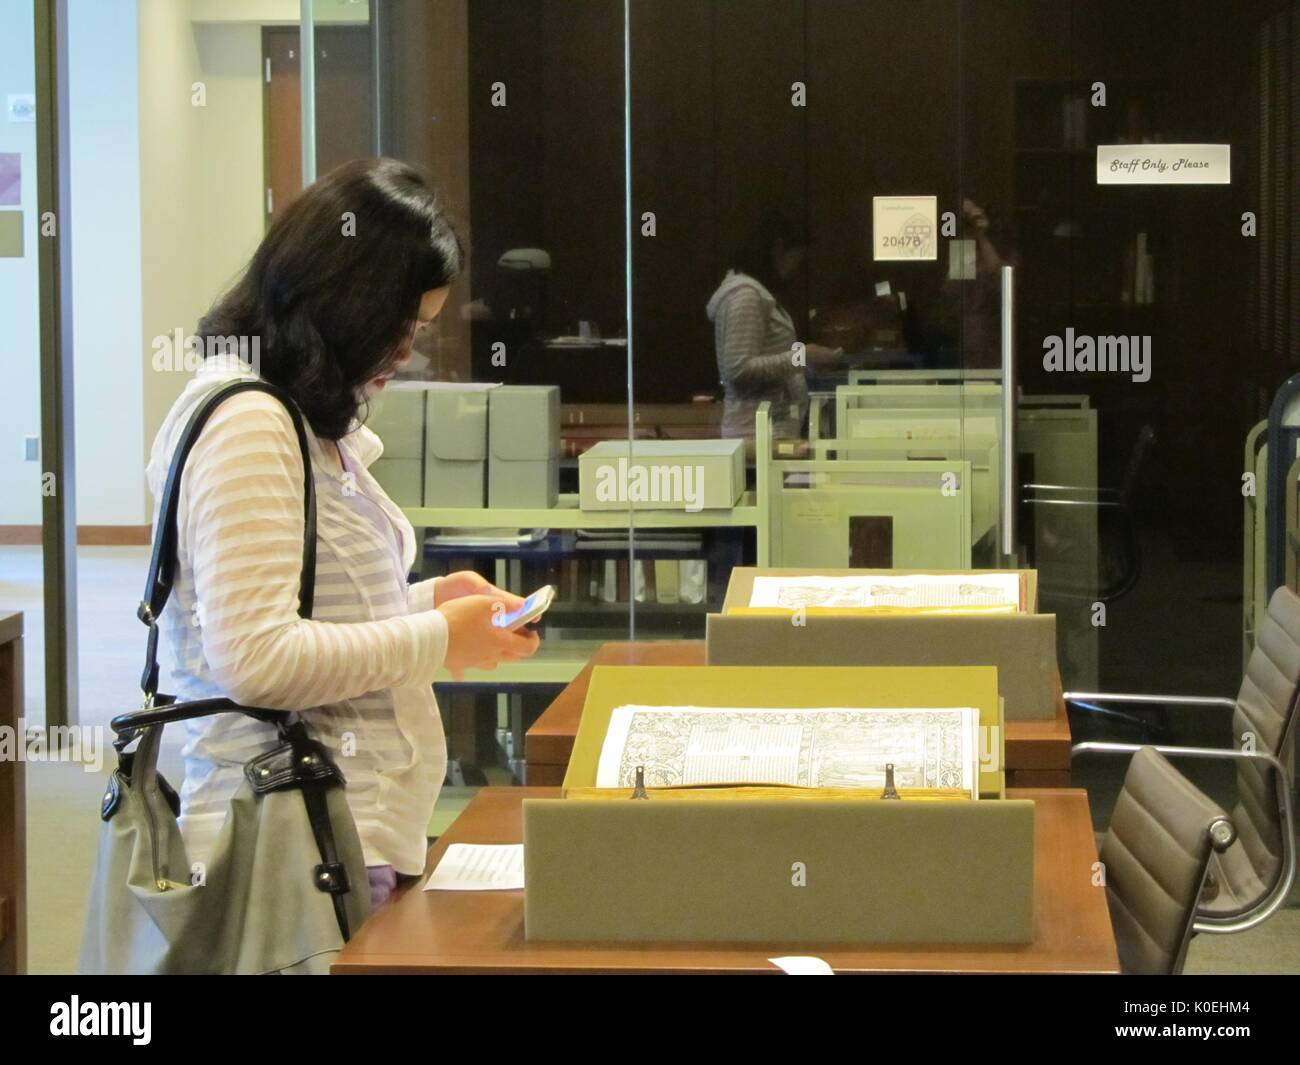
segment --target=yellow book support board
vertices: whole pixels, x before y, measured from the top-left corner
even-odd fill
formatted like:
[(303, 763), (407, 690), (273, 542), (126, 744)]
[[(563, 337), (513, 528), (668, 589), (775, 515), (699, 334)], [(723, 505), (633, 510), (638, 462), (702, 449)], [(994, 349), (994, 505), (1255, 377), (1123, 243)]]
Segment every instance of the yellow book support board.
[(599, 758), (613, 710), (622, 705), (748, 707), (974, 707), (979, 711), (981, 760), (980, 797), (998, 797), (1004, 794), (1004, 733), (996, 670), (991, 667), (804, 667), (746, 666), (599, 666), (594, 669), (563, 787), (566, 795), (595, 788)]

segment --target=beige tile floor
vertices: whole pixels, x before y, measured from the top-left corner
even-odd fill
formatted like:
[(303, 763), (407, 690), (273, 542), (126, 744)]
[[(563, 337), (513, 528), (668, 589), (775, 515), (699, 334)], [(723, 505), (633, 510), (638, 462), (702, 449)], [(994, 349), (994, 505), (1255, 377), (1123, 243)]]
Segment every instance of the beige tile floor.
[[(97, 774), (74, 764), (45, 762), (27, 765), (30, 972), (64, 973), (75, 969), (81, 926), (99, 826), (98, 803), (110, 765)], [(110, 716), (137, 706), (143, 630), (133, 616), (142, 585), (148, 556), (144, 548), (84, 548), (79, 551), (79, 653), (82, 723), (105, 726)], [(1198, 936), (1191, 946), (1187, 971), (1195, 973), (1300, 973), (1300, 904), (1294, 894), (1290, 905), (1256, 931), (1234, 936)], [(0, 546), (0, 609), (20, 609), (26, 614), (26, 701), (28, 721), (43, 722), (40, 549)], [(440, 799), (430, 832), (440, 832), (468, 802), (473, 789), (448, 789)], [(179, 780), (180, 756), (174, 742), (166, 747), (161, 763), (164, 772)]]
[[(143, 589), (149, 553), (143, 548), (82, 548), (78, 550), (79, 668), (79, 724), (95, 727), (104, 764), (100, 771), (65, 762), (34, 762), (26, 764), (29, 922), (29, 970), (36, 974), (74, 971), (99, 827), (98, 804), (113, 763), (107, 722), (115, 715), (138, 707), (145, 629), (135, 618), (135, 606)], [(40, 551), (37, 547), (0, 546), (0, 609), (24, 612), (25, 715), (29, 724), (42, 724), (45, 719)], [(467, 805), (475, 789), (444, 788), (429, 828), (432, 835), (441, 832)], [(160, 770), (175, 783), (183, 778), (179, 730), (171, 730), (160, 757)]]

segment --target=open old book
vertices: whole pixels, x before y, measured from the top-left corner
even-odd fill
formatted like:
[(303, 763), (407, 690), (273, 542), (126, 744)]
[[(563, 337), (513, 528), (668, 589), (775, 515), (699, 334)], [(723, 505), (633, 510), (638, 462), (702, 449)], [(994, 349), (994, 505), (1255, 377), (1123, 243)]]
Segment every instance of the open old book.
[(1026, 609), (1024, 575), (1020, 573), (964, 573), (960, 574), (925, 574), (841, 576), (755, 576), (748, 609), (755, 612), (809, 610), (928, 613), (1021, 613)]
[(974, 708), (755, 708), (625, 705), (613, 709), (597, 768), (596, 789), (632, 789), (638, 767), (643, 767), (646, 789), (670, 789), (694, 796), (711, 787), (803, 789), (879, 797), (885, 785), (885, 764), (894, 765), (894, 783), (902, 797), (977, 798), (979, 786), (979, 711)]

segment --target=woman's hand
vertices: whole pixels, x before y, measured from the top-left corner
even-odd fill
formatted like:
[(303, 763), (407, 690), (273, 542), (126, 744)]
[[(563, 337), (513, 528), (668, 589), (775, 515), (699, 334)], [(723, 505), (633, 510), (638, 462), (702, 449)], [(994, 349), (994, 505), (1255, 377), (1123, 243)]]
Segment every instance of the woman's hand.
[(521, 601), (516, 597), (510, 596), (516, 603), (516, 607), (504, 606), (501, 598), (472, 593), (458, 596), (436, 608), (446, 619), (449, 632), (448, 643), (444, 664), (455, 680), (460, 680), (466, 669), (492, 670), (500, 661), (514, 661), (531, 656), (539, 645), (539, 635), (528, 627), (512, 632), (492, 624), (493, 618), (504, 609), (515, 609)]
[(439, 579), (435, 585), (435, 608), (462, 597), (477, 595), (484, 595), (503, 603), (506, 611), (516, 610), (523, 605), (523, 598), (498, 588), (475, 571), (467, 570), (453, 573)]
[(973, 228), (977, 236), (983, 235), (989, 227), (989, 221), (984, 209), (969, 199), (963, 199), (963, 215), (965, 219)]
[(805, 346), (806, 357), (808, 364), (816, 368), (824, 368), (834, 365), (843, 354), (843, 348), (830, 348), (820, 344), (810, 343)]

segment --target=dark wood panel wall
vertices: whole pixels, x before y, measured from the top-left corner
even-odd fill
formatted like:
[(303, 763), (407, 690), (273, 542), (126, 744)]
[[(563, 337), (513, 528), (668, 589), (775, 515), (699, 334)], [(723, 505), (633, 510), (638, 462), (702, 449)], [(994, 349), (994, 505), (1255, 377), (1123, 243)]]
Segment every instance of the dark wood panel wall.
[[(616, 0), (579, 0), (570, 4), (543, 0), (515, 0), (502, 4), (469, 4), (469, 152), (475, 238), (474, 293), (490, 300), (509, 301), (502, 287), (510, 281), (496, 264), (503, 252), (520, 248), (541, 248), (551, 256), (544, 315), (539, 328), (550, 333), (576, 333), (579, 320), (594, 321), (605, 334), (616, 335), (625, 325), (622, 4)], [(521, 331), (504, 324), (484, 321), (475, 324), (475, 350), (495, 339), (510, 341)], [(504, 86), (505, 107), (494, 104), (494, 85)], [(517, 367), (507, 364), (504, 376), (511, 380)]]
[[(1047, 267), (1065, 271), (1061, 304), (1022, 305), (1020, 349), (1028, 389), (1090, 393), (1103, 413), (1103, 481), (1118, 481), (1140, 425), (1151, 420), (1171, 443), (1197, 426), (1196, 450), (1230, 481), (1242, 435), (1275, 371), (1247, 349), (1247, 288), (1255, 250), (1238, 235), (1240, 212), (1253, 208), (1248, 178), (1257, 116), (1256, 27), (1278, 0), (1240, 3), (1094, 0), (631, 0), (632, 207), (635, 221), (653, 211), (656, 236), (633, 235), (636, 399), (642, 402), (680, 402), (717, 386), (712, 330), (704, 310), (738, 243), (763, 208), (784, 203), (804, 212), (814, 239), (803, 271), (788, 295), (802, 333), (812, 335), (807, 312), (870, 298), (878, 281), (904, 292), (921, 330), (953, 331), (952, 301), (967, 295), (947, 281), (946, 253), (934, 264), (875, 264), (871, 258), (871, 200), (876, 194), (936, 194), (940, 210), (960, 213), (963, 196), (981, 204), (992, 221), (1005, 257), (1019, 265), (1026, 287)], [(444, 126), (419, 149), (444, 169), (449, 154), (467, 160), (457, 204), (471, 210), (473, 263), (467, 296), (491, 294), (502, 282), (496, 259), (510, 247), (543, 247), (552, 258), (544, 320), (528, 328), (478, 320), (473, 333), (476, 351), (493, 338), (574, 332), (582, 319), (613, 335), (625, 327), (624, 123), (623, 16), (621, 0), (437, 0), (426, 5), (388, 0), (410, 23), (396, 31), (396, 46), (412, 56), (432, 48), (423, 90), (454, 97), (457, 62), (464, 71), (463, 126)], [(1171, 97), (1165, 138), (1233, 143), (1235, 175), (1230, 188), (1169, 189), (1157, 272), (1157, 307), (1144, 317), (1095, 309), (1075, 322), (1083, 265), (1067, 245), (1026, 253), (1016, 197), (1016, 87), (1028, 81), (1165, 84)], [(1039, 362), (1043, 334), (1070, 326), (1098, 333), (1152, 332), (1158, 339), (1153, 381), (1044, 377)], [(1166, 449), (1153, 505), (1196, 496), (1195, 464), (1179, 464)], [(389, 106), (399, 124), (418, 97), (408, 92)], [(1233, 535), (1226, 501), (1216, 520), (1223, 543)], [(800, 80), (807, 86), (807, 107), (792, 107), (791, 86)], [(609, 374), (610, 402), (624, 398), (622, 375)], [(506, 84), (508, 106), (492, 107), (492, 83)], [(1082, 158), (1071, 181), (1086, 181)]]
[(450, 312), (439, 317), (434, 334), (422, 347), (436, 377), (447, 379), (470, 378), (470, 325), (459, 309), (471, 300), (471, 282), (476, 246), (471, 209), (469, 102), (468, 0), (375, 0), (381, 59), (378, 81), (381, 103), (380, 150), (386, 155), (404, 159), (422, 169), (437, 189), (443, 208), (453, 220), (468, 256), (467, 270), (455, 284), (448, 301)]

